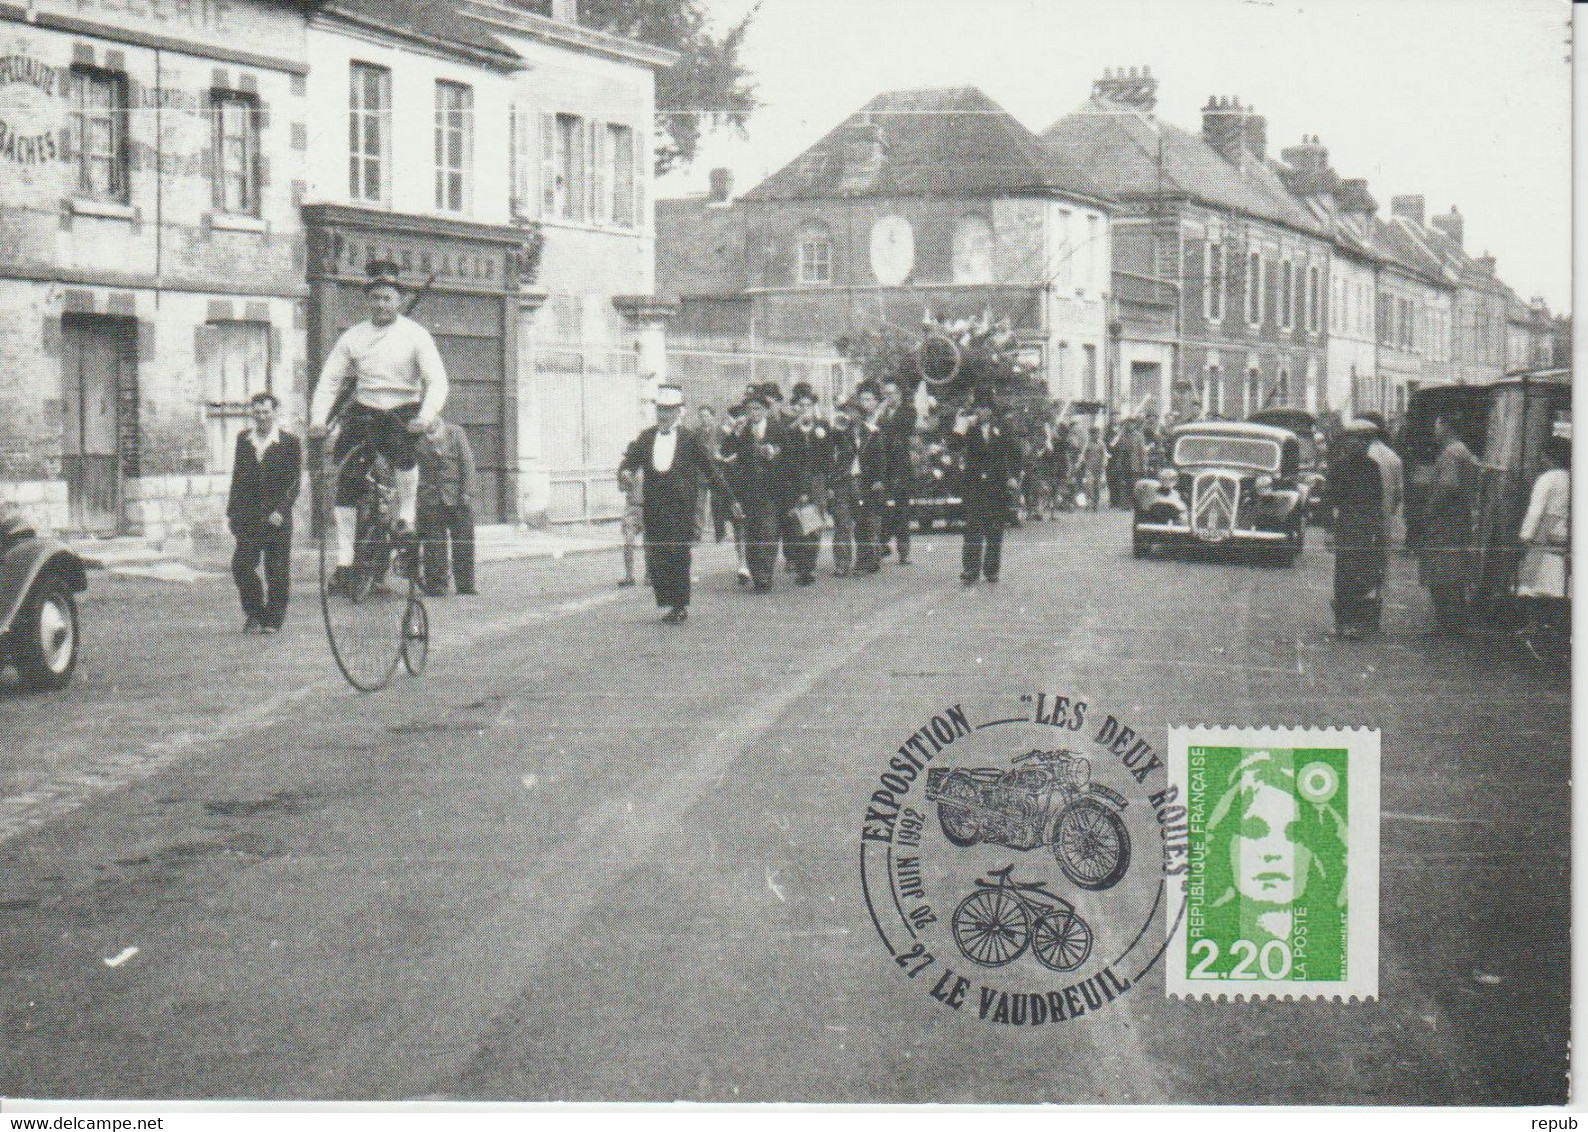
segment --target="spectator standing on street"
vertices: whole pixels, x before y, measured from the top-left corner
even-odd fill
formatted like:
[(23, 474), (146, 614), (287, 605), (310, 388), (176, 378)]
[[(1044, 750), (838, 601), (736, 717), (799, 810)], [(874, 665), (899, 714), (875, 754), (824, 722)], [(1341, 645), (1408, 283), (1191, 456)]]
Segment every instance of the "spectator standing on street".
[(959, 411), (948, 440), (963, 452), (962, 501), (964, 527), (961, 582), (972, 587), (983, 577), (992, 584), (1000, 578), (1002, 542), (1011, 500), (1019, 488), (1020, 450), (1014, 438), (1005, 435), (995, 418), (995, 405), (990, 391), (981, 391), (970, 411)]
[[(1538, 655), (1532, 639), (1545, 627), (1550, 606), (1561, 606), (1570, 596), (1570, 485), (1571, 443), (1563, 437), (1552, 437), (1544, 443), (1542, 455), (1546, 466), (1533, 485), (1528, 508), (1519, 532), (1520, 541), (1525, 549), (1519, 566), (1517, 595), (1527, 607), (1528, 623), (1522, 632), (1524, 643)], [(1569, 612), (1561, 621), (1569, 633)]]
[(833, 525), (831, 548), (835, 577), (849, 577), (856, 563), (855, 482), (850, 472), (853, 455), (853, 423), (848, 412), (842, 406), (834, 412), (828, 454), (828, 506)]
[[(732, 516), (726, 500), (720, 497), (720, 493), (710, 491), (709, 485), (702, 488), (697, 519), (698, 539), (703, 539), (709, 521), (714, 534), (714, 541), (720, 543), (725, 539), (727, 524)], [(697, 409), (698, 427), (697, 433), (714, 464), (719, 462), (722, 434), (716, 426), (715, 414), (709, 406), (702, 405)]]
[(1404, 474), (1403, 461), (1388, 444), (1388, 429), (1382, 414), (1370, 411), (1358, 414), (1359, 418), (1373, 424), (1375, 432), (1367, 454), (1379, 468), (1383, 486), (1383, 502), (1384, 544), (1386, 556), (1390, 553), (1394, 545), (1397, 523), (1404, 505)]
[(302, 448), (298, 437), (280, 430), (276, 418), (279, 402), (274, 395), (264, 391), (251, 397), (252, 427), (238, 436), (227, 508), (228, 525), (237, 542), (231, 564), (245, 616), (244, 632), (278, 633), (284, 621), (290, 593), (290, 559), (293, 525), (292, 510), (301, 486)]
[(787, 430), (787, 459), (790, 484), (787, 510), (784, 515), (784, 555), (794, 567), (799, 585), (811, 585), (820, 549), (821, 534), (826, 518), (827, 490), (827, 471), (831, 464), (831, 444), (828, 426), (817, 414), (817, 398), (809, 384), (801, 383), (794, 388), (792, 399), (797, 415)]
[(1464, 635), (1468, 626), (1466, 590), (1474, 508), (1479, 470), (1477, 461), (1459, 436), (1450, 419), (1441, 416), (1435, 420), (1434, 436), (1441, 449), (1432, 469), (1422, 513), (1420, 545), (1420, 581), (1430, 590), (1437, 635)]
[(1084, 473), (1085, 491), (1090, 509), (1094, 512), (1100, 510), (1101, 496), (1106, 481), (1107, 461), (1107, 452), (1100, 427), (1093, 426), (1082, 456), (1082, 465)]
[[(739, 473), (737, 438), (741, 435), (746, 423), (746, 411), (744, 403), (731, 405), (726, 411), (717, 443), (716, 465), (732, 492), (728, 504), (737, 564), (737, 584), (747, 587), (751, 581), (746, 552), (745, 523), (742, 515), (734, 515), (731, 500), (741, 497), (742, 491)], [(714, 497), (724, 493), (714, 492)]]
[(421, 553), (421, 585), (430, 596), (445, 596), (450, 573), (459, 595), (475, 596), (475, 523), (471, 500), (477, 494), (478, 480), (474, 454), (463, 427), (438, 417), (416, 444), (420, 470), (418, 525)]
[(1337, 634), (1344, 639), (1358, 640), (1379, 628), (1382, 605), (1381, 594), (1387, 563), (1385, 544), (1382, 473), (1367, 451), (1377, 432), (1373, 423), (1358, 417), (1342, 434), (1342, 447), (1329, 467), (1328, 498), (1335, 514), (1334, 531), (1335, 562), (1333, 607)]
[[(625, 495), (625, 506), (621, 526), (624, 576), (618, 583), (618, 587), (630, 587), (636, 584), (634, 567), (637, 548), (641, 545), (644, 521), (643, 500), (643, 467), (629, 471), (619, 470), (618, 482)], [(644, 578), (646, 585), (650, 582), (648, 568)]]
[(881, 553), (886, 558), (890, 553), (889, 540), (897, 550), (899, 565), (908, 565), (911, 546), (912, 506), (912, 479), (908, 457), (909, 441), (916, 429), (916, 412), (914, 402), (905, 400), (900, 382), (893, 380), (883, 382), (880, 423), (891, 451), (890, 468)]
[[(643, 430), (628, 447), (619, 466), (619, 473), (644, 470), (643, 532), (647, 569), (658, 607), (668, 610), (661, 620), (674, 625), (686, 621), (691, 594), (691, 568), (693, 529), (699, 484), (705, 478), (713, 488), (733, 497), (719, 469), (713, 464), (698, 437), (680, 425), (684, 402), (682, 388), (664, 383), (656, 392), (656, 424)], [(734, 518), (742, 518), (742, 513), (734, 503)]]

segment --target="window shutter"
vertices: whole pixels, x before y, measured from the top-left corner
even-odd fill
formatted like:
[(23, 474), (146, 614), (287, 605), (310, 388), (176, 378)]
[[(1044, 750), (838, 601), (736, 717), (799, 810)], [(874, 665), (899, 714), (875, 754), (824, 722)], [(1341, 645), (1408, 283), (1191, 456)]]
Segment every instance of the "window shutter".
[(589, 126), (591, 137), (591, 220), (599, 225), (610, 220), (610, 199), (607, 174), (608, 148), (607, 128), (603, 122), (591, 122)]
[(555, 114), (541, 113), (540, 118), (540, 149), (539, 172), (540, 194), (540, 215), (543, 220), (553, 218), (556, 213), (556, 179), (557, 175), (556, 158), (557, 133)]
[(635, 150), (633, 179), (635, 196), (634, 226), (643, 230), (648, 227), (646, 220), (646, 185), (652, 173), (651, 160), (646, 141), (647, 133), (643, 127), (632, 130), (633, 143)]

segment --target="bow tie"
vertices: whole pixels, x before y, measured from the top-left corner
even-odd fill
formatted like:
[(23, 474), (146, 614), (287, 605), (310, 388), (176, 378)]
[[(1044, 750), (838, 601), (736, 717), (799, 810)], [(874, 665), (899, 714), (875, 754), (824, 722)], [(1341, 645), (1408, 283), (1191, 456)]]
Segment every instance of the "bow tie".
[(658, 432), (658, 436), (671, 436), (674, 430), (670, 429), (665, 429)]

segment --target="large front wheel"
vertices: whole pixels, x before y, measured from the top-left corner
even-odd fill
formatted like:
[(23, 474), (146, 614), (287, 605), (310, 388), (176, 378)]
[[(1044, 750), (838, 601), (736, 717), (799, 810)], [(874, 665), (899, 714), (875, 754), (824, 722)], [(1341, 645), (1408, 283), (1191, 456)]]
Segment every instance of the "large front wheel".
[(1051, 847), (1058, 864), (1069, 879), (1081, 888), (1095, 891), (1110, 888), (1126, 874), (1130, 860), (1130, 841), (1128, 831), (1116, 811), (1094, 798), (1082, 797), (1069, 804), (1061, 814), (1055, 826)]
[(964, 899), (952, 916), (952, 930), (956, 943), (965, 957), (981, 966), (998, 967), (1008, 964), (1024, 952), (1030, 941), (1030, 916), (1024, 904), (1017, 897), (1002, 889), (990, 888), (977, 891)]

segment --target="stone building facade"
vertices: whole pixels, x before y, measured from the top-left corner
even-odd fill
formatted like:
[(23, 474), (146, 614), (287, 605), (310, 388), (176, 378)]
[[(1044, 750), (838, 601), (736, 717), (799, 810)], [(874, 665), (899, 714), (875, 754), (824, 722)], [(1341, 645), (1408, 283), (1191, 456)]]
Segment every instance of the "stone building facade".
[(308, 117), (304, 10), (300, 4), (242, 0), (214, 3), (85, 4), (74, 0), (37, 0), (23, 8), (0, 7), (0, 495), (48, 530), (98, 534), (131, 533), (162, 541), (221, 527), (232, 445), (252, 393), (269, 389), (290, 406), (301, 404), (305, 372), (299, 304), (304, 294), (304, 250), (298, 209)]
[[(1261, 408), (1284, 405), (1326, 409), (1327, 306), (1331, 252), (1328, 229), (1289, 193), (1267, 155), (1267, 120), (1237, 99), (1209, 100), (1198, 135), (1155, 116), (1157, 82), (1148, 71), (1110, 69), (1094, 85), (1092, 98), (1043, 132), (1050, 149), (1080, 167), (1119, 204), (1112, 250), (1121, 298), (1118, 314), (1119, 356), (1133, 359), (1129, 380), (1133, 406), (1149, 412), (1242, 417)], [(1173, 301), (1172, 330), (1166, 342), (1166, 303)]]
[(1110, 203), (1082, 173), (1061, 159), (1052, 159), (1025, 128), (974, 87), (881, 93), (784, 168), (733, 202), (708, 197), (665, 202), (660, 212), (659, 291), (679, 301), (677, 328), (698, 341), (751, 336), (759, 348), (831, 349), (838, 339), (886, 325), (918, 334), (924, 316), (1006, 319), (1056, 399), (1103, 400), (1112, 371), (1107, 328), (1111, 275)]

